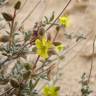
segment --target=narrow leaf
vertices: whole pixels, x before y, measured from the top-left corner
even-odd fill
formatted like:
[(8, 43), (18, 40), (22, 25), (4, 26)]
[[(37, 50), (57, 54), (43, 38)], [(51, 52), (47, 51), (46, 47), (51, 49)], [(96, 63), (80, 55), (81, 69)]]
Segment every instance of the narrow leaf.
[(2, 13), (3, 16), (6, 21), (12, 21), (13, 19), (11, 15), (6, 13)]
[(54, 12), (52, 12), (52, 16), (50, 18), (49, 22), (52, 22), (54, 19)]

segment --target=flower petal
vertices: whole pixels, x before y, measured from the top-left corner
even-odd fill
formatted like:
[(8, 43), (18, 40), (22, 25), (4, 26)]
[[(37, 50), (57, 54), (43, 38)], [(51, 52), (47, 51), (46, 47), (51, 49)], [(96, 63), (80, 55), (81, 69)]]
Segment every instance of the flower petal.
[(59, 44), (61, 45), (56, 46), (56, 50), (58, 53), (62, 51), (64, 49), (64, 45), (63, 44)]
[(60, 24), (66, 26), (64, 27), (68, 27), (70, 24), (70, 20), (68, 16), (64, 16), (59, 18), (60, 22)]
[(47, 42), (47, 40), (44, 36), (42, 39), (42, 43), (44, 47), (45, 46)]
[(59, 96), (58, 91), (59, 91), (58, 88), (59, 87), (51, 86), (46, 85), (43, 90), (43, 92), (44, 96)]
[(48, 40), (44, 37), (43, 36), (42, 40), (37, 39), (35, 43), (37, 48), (37, 54), (46, 59), (47, 57), (48, 59), (48, 52), (49, 48), (53, 47), (52, 46), (52, 42), (50, 41), (46, 41)]
[(37, 48), (41, 48), (42, 47), (42, 43), (38, 38), (35, 42)]
[(44, 58), (46, 58), (44, 59), (48, 58), (48, 50), (46, 49), (42, 49), (44, 50), (39, 50), (37, 51), (38, 55), (39, 55)]

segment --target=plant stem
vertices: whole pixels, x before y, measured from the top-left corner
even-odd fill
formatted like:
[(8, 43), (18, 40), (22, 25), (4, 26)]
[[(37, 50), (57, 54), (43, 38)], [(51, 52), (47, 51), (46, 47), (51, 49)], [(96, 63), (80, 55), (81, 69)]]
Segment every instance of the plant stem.
[(13, 35), (14, 29), (13, 31), (14, 27), (14, 22), (16, 15), (16, 9), (14, 12), (13, 19), (11, 24), (10, 35), (9, 47), (11, 47), (13, 43)]
[(55, 38), (54, 36), (53, 43), (55, 41), (58, 35), (59, 31), (56, 31)]
[(92, 72), (93, 68), (94, 55), (95, 47), (96, 35), (93, 42), (93, 47), (92, 54), (91, 65), (89, 75), (88, 80), (88, 84), (89, 84)]
[(35, 69), (40, 57), (40, 56), (39, 54), (36, 60), (32, 69), (34, 70)]
[(50, 29), (59, 18), (63, 13), (68, 6), (71, 2), (73, 0), (69, 0), (65, 7), (63, 9), (54, 21), (46, 30), (47, 31)]

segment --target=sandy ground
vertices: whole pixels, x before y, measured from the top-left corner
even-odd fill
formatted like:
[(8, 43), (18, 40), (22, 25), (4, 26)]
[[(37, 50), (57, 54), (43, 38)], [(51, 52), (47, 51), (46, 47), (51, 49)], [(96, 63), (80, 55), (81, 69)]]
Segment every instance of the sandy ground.
[[(96, 28), (96, 0), (72, 0), (71, 4), (69, 6), (64, 13), (65, 14), (69, 15), (69, 16), (71, 19), (71, 26), (68, 28), (64, 30), (61, 30), (60, 34), (57, 39), (63, 41), (66, 48), (64, 52), (61, 54), (64, 54), (65, 58), (63, 62), (58, 62), (60, 71), (59, 72), (59, 79), (57, 82), (57, 83), (61, 88), (61, 96), (76, 96), (80, 95), (80, 90), (81, 86), (80, 86), (79, 82), (81, 79), (82, 74), (85, 72), (88, 74), (89, 72), (91, 62), (91, 58), (89, 58), (87, 57), (92, 55), (92, 45), (95, 34)], [(55, 16), (57, 16), (61, 11), (63, 7), (64, 7), (68, 0), (41, 0), (41, 2), (39, 5), (29, 18), (23, 23), (23, 21), (30, 12), (35, 5), (36, 5), (39, 0), (21, 0), (22, 2), (22, 8), (18, 13), (17, 19), (19, 22), (19, 27), (22, 23), (24, 26), (25, 30), (30, 29), (32, 29), (33, 23), (42, 19), (43, 19), (43, 16), (51, 16), (49, 15), (53, 12), (51, 11), (55, 11)], [(91, 80), (90, 85), (91, 87), (94, 91), (95, 94), (96, 90), (96, 61), (94, 56), (94, 68), (93, 68)], [(14, 0), (9, 0), (9, 3), (4, 6), (0, 8), (0, 12), (4, 12), (6, 10), (7, 12), (11, 12), (13, 11), (12, 7), (16, 1)], [(80, 39), (77, 43), (76, 40), (77, 36), (81, 36), (82, 35), (87, 38), (85, 39)], [(68, 39), (65, 35), (64, 37), (64, 33), (68, 34), (72, 34), (73, 38), (72, 39)], [(59, 39), (62, 37), (63, 34), (63, 39)], [(24, 2), (26, 2), (24, 6), (23, 7)], [(96, 95), (92, 95), (92, 96), (96, 96)], [(6, 23), (3, 21), (2, 21), (2, 22)]]

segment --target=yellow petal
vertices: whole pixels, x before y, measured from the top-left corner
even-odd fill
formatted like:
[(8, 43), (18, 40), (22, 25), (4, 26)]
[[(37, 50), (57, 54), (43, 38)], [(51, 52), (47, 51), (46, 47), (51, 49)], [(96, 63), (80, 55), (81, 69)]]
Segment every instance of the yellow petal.
[(42, 47), (42, 43), (38, 38), (35, 42), (37, 48), (41, 48)]
[(47, 42), (47, 40), (44, 36), (42, 39), (42, 44), (45, 46)]
[(68, 27), (70, 24), (70, 20), (68, 16), (64, 16), (59, 18), (60, 22), (60, 24), (66, 26), (64, 27)]
[(57, 46), (56, 47), (56, 51), (59, 52), (63, 51), (64, 47), (65, 46), (61, 44)]
[(44, 96), (59, 96), (59, 87), (51, 86), (46, 85), (43, 90), (43, 92)]
[(48, 52), (47, 54), (48, 50), (46, 49), (42, 49), (44, 50), (39, 50), (37, 51), (38, 55), (39, 55), (44, 58), (46, 58), (44, 59), (48, 58)]

